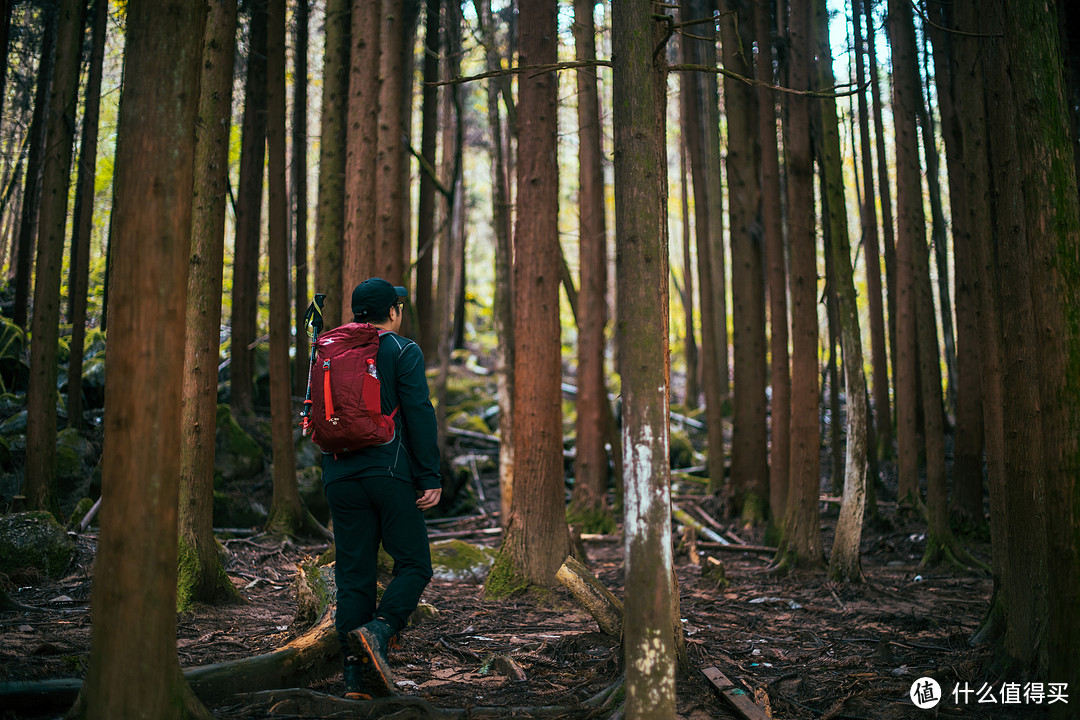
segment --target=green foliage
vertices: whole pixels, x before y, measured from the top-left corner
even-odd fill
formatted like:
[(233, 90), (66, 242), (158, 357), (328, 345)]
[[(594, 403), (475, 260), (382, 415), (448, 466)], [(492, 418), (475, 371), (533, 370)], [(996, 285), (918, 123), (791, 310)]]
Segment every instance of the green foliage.
[(608, 509), (603, 507), (593, 508), (577, 508), (572, 503), (567, 512), (567, 523), (581, 528), (581, 532), (587, 534), (615, 534), (618, 528), (614, 517)]
[(530, 584), (526, 578), (517, 571), (513, 562), (504, 551), (499, 551), (485, 581), (483, 591), (484, 596), (494, 600), (507, 598), (522, 594), (530, 588)]

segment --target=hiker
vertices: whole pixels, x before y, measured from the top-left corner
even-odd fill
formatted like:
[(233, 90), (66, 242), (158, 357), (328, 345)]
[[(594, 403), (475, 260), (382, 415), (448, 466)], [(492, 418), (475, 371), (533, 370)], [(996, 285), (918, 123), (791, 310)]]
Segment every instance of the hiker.
[[(323, 481), (332, 516), (335, 537), (337, 598), (336, 625), (344, 656), (344, 678), (347, 698), (363, 699), (394, 694), (394, 684), (386, 658), (387, 642), (405, 626), (433, 572), (423, 511), (435, 507), (442, 496), (435, 414), (429, 396), (422, 351), (416, 343), (397, 334), (402, 322), (405, 288), (372, 277), (356, 286), (352, 295), (353, 323), (368, 323), (380, 331), (374, 369), (380, 385), (382, 412), (393, 431), (389, 441), (350, 452), (323, 452)], [(393, 576), (380, 601), (376, 602), (377, 555), (380, 542), (394, 561)], [(358, 325), (340, 327), (345, 333)]]

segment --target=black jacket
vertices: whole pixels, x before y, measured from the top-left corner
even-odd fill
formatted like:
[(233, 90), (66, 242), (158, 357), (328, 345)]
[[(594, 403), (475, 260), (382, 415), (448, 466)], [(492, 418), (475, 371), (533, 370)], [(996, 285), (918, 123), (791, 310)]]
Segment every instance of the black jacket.
[(422, 351), (416, 343), (393, 332), (387, 332), (381, 336), (376, 365), (381, 387), (382, 413), (389, 416), (397, 407), (395, 417), (395, 437), (389, 443), (349, 453), (323, 453), (323, 481), (325, 486), (341, 480), (364, 477), (388, 477), (412, 483), (419, 489), (432, 489), (441, 487), (436, 418), (429, 394)]

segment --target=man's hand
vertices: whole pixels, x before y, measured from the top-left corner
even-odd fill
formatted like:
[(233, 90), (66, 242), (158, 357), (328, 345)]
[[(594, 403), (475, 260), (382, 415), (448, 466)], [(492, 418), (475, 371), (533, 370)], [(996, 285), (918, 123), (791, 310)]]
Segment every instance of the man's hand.
[(436, 506), (439, 502), (441, 497), (441, 488), (425, 489), (415, 503), (420, 510), (426, 510)]

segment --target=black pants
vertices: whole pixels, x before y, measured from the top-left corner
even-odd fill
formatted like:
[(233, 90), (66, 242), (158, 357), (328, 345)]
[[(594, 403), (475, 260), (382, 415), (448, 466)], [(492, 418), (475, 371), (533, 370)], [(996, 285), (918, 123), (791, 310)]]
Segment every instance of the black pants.
[[(418, 494), (410, 483), (387, 477), (367, 477), (334, 482), (325, 488), (332, 515), (336, 549), (335, 575), (337, 587), (336, 628), (344, 649), (347, 633), (378, 616), (396, 632), (405, 627), (432, 575), (432, 570), (426, 526), (422, 513), (415, 505)], [(376, 604), (377, 553), (380, 542), (394, 561), (393, 578), (385, 590), (380, 603)]]

